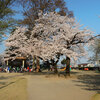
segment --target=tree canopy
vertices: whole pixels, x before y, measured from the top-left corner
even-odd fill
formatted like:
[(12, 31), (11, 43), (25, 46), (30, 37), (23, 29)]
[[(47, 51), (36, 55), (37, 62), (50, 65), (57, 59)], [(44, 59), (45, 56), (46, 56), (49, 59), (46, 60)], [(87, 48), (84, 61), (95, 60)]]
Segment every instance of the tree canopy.
[(27, 25), (31, 28), (33, 28), (35, 23), (35, 20), (39, 18), (38, 14), (40, 10), (44, 13), (56, 11), (57, 12), (61, 15), (64, 15), (62, 16), (66, 15), (70, 17), (74, 16), (73, 15), (72, 11), (69, 11), (67, 7), (66, 8), (66, 4), (64, 0), (19, 0), (20, 4), (22, 4), (23, 8), (23, 14), (25, 17), (23, 21), (22, 20), (22, 24)]
[(0, 0), (0, 39), (1, 37), (0, 41), (2, 39), (2, 35), (6, 33), (5, 32), (9, 27), (11, 30), (12, 25), (16, 22), (12, 17), (11, 19), (11, 15), (15, 14), (14, 13), (14, 12), (11, 8), (11, 7), (15, 0)]
[(90, 57), (89, 61), (93, 61), (100, 60), (100, 38), (96, 38), (94, 44), (90, 46), (89, 50), (94, 54)]
[[(56, 59), (59, 58), (58, 55), (61, 54), (65, 55), (76, 60), (78, 57), (83, 56), (87, 53), (85, 53), (84, 45), (92, 43), (93, 35), (92, 35), (90, 30), (86, 29), (80, 29), (80, 25), (77, 23), (76, 23), (74, 18), (70, 18), (67, 16), (62, 16), (54, 12), (50, 12), (52, 13), (47, 13), (43, 14), (39, 13), (39, 19), (38, 19), (34, 22), (36, 23), (32, 31), (28, 31), (28, 29), (26, 28), (21, 27), (17, 28), (15, 32), (11, 35), (7, 41), (7, 47), (14, 46), (19, 48), (17, 50), (26, 54), (28, 54), (34, 56), (34, 55), (43, 59), (44, 60)], [(12, 53), (16, 51), (16, 50), (12, 52)], [(57, 58), (54, 57), (57, 56)], [(29, 35), (30, 33), (30, 37)]]
[(11, 8), (10, 7), (14, 1), (15, 0), (0, 0), (0, 19), (2, 19), (7, 16), (13, 14), (13, 12)]

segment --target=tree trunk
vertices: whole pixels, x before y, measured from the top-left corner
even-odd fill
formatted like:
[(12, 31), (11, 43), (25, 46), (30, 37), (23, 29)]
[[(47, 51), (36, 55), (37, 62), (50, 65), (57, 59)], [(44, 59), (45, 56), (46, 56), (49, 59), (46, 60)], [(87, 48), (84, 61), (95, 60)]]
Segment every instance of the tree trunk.
[(51, 65), (52, 65), (54, 69), (54, 73), (57, 74), (58, 73), (57, 66), (57, 61), (55, 62), (52, 58), (51, 61)]
[(35, 56), (33, 56), (33, 65), (32, 66), (34, 71), (35, 67)]
[(57, 64), (54, 64), (54, 73), (57, 74), (58, 72), (57, 68)]
[(36, 57), (36, 65), (37, 69), (36, 67), (36, 72), (39, 72), (40, 70), (40, 62), (38, 57)]
[(66, 57), (67, 64), (66, 65), (66, 76), (70, 76), (70, 58), (68, 57)]

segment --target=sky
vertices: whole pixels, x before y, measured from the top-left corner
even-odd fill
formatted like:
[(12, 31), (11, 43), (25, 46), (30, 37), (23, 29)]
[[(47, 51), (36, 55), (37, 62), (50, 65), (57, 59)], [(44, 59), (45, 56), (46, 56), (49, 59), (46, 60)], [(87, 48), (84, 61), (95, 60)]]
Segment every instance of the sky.
[(75, 18), (79, 21), (77, 22), (81, 22), (79, 23), (87, 27), (93, 31), (97, 34), (100, 34), (100, 16), (99, 18), (100, 14), (100, 0), (65, 0), (67, 4), (68, 9), (72, 11), (73, 11)]
[[(67, 6), (69, 10), (73, 11), (74, 15), (74, 16), (79, 23), (83, 25), (85, 26), (83, 27), (87, 27), (91, 30), (94, 31), (95, 35), (98, 34), (100, 34), (100, 27), (99, 29), (100, 25), (100, 16), (99, 18), (100, 14), (100, 0), (65, 0), (66, 4), (66, 6)], [(5, 47), (6, 46), (2, 45), (0, 47), (0, 53), (2, 53), (4, 51)], [(23, 18), (21, 14), (16, 14), (14, 17), (18, 19), (19, 18)], [(84, 60), (83, 58), (83, 62), (86, 62), (85, 58)], [(13, 9), (18, 9), (18, 7), (17, 7)]]
[[(69, 10), (73, 11), (74, 15), (74, 16), (76, 19), (80, 24), (84, 25), (84, 27), (87, 27), (94, 32), (94, 35), (100, 34), (100, 0), (65, 0), (66, 2), (66, 4)], [(83, 57), (80, 61), (79, 63), (86, 63), (89, 61), (87, 59)], [(93, 53), (89, 52), (89, 56), (93, 55), (91, 54)]]

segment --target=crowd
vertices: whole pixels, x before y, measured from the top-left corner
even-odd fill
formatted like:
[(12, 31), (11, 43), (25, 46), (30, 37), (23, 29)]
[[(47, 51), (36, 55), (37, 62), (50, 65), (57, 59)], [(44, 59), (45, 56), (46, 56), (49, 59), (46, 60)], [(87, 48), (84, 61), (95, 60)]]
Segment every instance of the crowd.
[(13, 72), (17, 73), (15, 72), (21, 72), (19, 73), (24, 72), (31, 72), (35, 70), (31, 67), (24, 68), (22, 67), (14, 67), (8, 66), (6, 67), (0, 67), (0, 72), (4, 72), (9, 73)]

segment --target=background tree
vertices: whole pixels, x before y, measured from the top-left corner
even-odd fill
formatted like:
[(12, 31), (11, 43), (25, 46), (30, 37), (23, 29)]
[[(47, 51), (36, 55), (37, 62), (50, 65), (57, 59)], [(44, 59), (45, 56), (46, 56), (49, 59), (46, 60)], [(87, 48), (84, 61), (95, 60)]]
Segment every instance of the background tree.
[(5, 33), (5, 31), (6, 33), (8, 29), (12, 29), (12, 26), (15, 25), (16, 21), (12, 18), (11, 17), (14, 13), (14, 12), (11, 8), (12, 4), (16, 1), (14, 0), (0, 0), (0, 39), (1, 41), (2, 37)]
[(66, 65), (67, 62), (66, 59), (63, 59), (61, 62), (62, 65)]
[(23, 8), (23, 14), (25, 18), (24, 19), (22, 22), (22, 24), (27, 25), (28, 25), (28, 26), (31, 30), (34, 26), (35, 20), (39, 18), (38, 14), (40, 10), (44, 13), (49, 12), (55, 11), (59, 13), (59, 14), (64, 16), (65, 15), (70, 16), (68, 17), (73, 17), (73, 14), (71, 10), (70, 12), (66, 6), (66, 4), (64, 0), (20, 0), (18, 1), (22, 4)]
[(0, 0), (0, 18), (4, 18), (6, 16), (13, 14), (13, 12), (11, 8), (10, 7), (13, 3), (15, 0)]
[(95, 39), (95, 43), (89, 47), (89, 51), (90, 51), (94, 54), (90, 57), (89, 61), (90, 61), (94, 62), (100, 60), (100, 37)]

